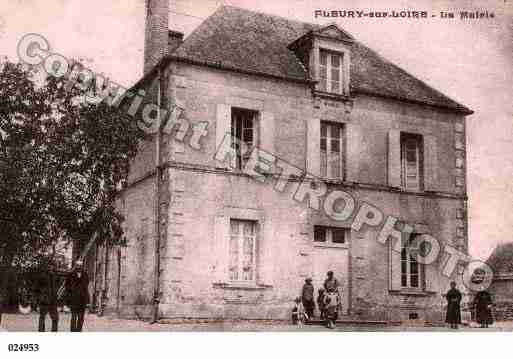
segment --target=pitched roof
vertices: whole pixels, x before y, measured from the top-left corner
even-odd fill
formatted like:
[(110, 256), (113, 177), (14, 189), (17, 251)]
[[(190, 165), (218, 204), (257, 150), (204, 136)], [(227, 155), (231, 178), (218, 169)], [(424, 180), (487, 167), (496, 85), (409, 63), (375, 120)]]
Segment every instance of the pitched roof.
[[(295, 21), (272, 15), (264, 14), (229, 6), (222, 6), (184, 40), (184, 43), (168, 58), (256, 74), (261, 74), (295, 81), (310, 82), (307, 71), (299, 59), (288, 47), (293, 42), (307, 33), (322, 29), (320, 25)], [(385, 59), (375, 52), (357, 41), (353, 42), (351, 53), (350, 82), (351, 91), (393, 98), (440, 107), (468, 114), (473, 111), (449, 98)]]
[(513, 273), (513, 242), (509, 242), (511, 243), (500, 244), (496, 247), (486, 262), (490, 266), (494, 272), (496, 274)]

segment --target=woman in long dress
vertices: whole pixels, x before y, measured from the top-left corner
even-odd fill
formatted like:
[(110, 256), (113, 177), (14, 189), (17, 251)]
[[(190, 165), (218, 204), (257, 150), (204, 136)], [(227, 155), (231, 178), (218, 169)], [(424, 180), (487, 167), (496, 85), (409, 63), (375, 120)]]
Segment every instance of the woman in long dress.
[(476, 320), (481, 326), (481, 328), (488, 328), (489, 324), (493, 324), (492, 309), (491, 311), (492, 305), (492, 299), (490, 293), (484, 290), (483, 291), (479, 291), (476, 295), (474, 299), (474, 306), (476, 313)]
[(461, 316), (460, 303), (462, 299), (461, 292), (456, 288), (456, 284), (454, 281), (450, 283), (451, 289), (446, 293), (447, 307), (446, 318), (446, 322), (450, 324), (451, 328), (457, 329), (459, 324), (461, 324)]

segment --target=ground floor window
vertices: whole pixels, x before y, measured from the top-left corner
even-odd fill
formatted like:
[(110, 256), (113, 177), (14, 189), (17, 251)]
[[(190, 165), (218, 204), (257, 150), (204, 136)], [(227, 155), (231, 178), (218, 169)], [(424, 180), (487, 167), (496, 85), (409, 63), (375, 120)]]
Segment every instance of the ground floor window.
[(257, 222), (255, 221), (232, 219), (230, 221), (230, 241), (229, 248), (230, 254), (229, 277), (231, 281), (239, 281), (254, 282), (256, 279), (256, 250), (257, 228)]
[(423, 279), (423, 266), (417, 260), (417, 256), (422, 254), (423, 248), (419, 247), (419, 242), (416, 234), (411, 234), (408, 239), (403, 239), (401, 251), (401, 286), (407, 288), (421, 288)]
[(346, 242), (346, 229), (344, 228), (333, 227), (321, 226), (314, 226), (314, 242), (322, 243), (343, 244)]

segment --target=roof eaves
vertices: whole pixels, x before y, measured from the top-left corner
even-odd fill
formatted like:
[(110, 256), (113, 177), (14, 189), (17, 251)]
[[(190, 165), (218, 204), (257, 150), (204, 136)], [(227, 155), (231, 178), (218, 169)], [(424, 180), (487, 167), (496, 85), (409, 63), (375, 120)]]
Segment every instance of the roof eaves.
[(226, 65), (220, 62), (208, 61), (203, 61), (192, 59), (192, 58), (174, 55), (171, 55), (167, 57), (168, 60), (181, 62), (196, 65), (204, 66), (246, 74), (262, 76), (283, 80), (299, 83), (308, 84), (314, 83), (315, 82), (307, 77), (303, 78), (294, 77), (290, 76), (283, 76), (275, 74), (262, 71), (251, 70), (247, 69), (239, 68), (234, 66)]
[(444, 109), (453, 112), (460, 113), (466, 115), (470, 115), (475, 112), (471, 110), (460, 104), (461, 108), (455, 107), (446, 106), (439, 104), (432, 103), (428, 103), (425, 101), (416, 100), (404, 97), (388, 95), (386, 94), (378, 93), (375, 91), (368, 91), (361, 89), (355, 88), (351, 88), (351, 93), (357, 94), (358, 93), (366, 95), (374, 96), (396, 100), (407, 102), (420, 105)]
[(154, 76), (158, 69), (162, 67), (167, 65), (169, 62), (169, 56), (165, 56), (152, 68), (137, 81), (128, 91), (130, 92), (134, 92), (138, 89), (142, 87)]

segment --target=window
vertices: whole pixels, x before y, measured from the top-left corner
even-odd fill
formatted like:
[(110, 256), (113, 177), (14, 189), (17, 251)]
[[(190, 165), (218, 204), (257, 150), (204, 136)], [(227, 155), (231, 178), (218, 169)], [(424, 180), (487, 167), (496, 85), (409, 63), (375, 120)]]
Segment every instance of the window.
[(343, 54), (326, 51), (321, 49), (319, 52), (319, 58), (320, 66), (319, 70), (320, 76), (319, 90), (322, 91), (340, 94), (344, 93), (343, 92)]
[(407, 288), (421, 288), (421, 279), (423, 272), (423, 266), (418, 262), (416, 258), (425, 248), (419, 248), (418, 244), (420, 241), (415, 241), (417, 235), (413, 234), (407, 239), (403, 239), (401, 250), (401, 286)]
[(326, 122), (321, 122), (320, 156), (320, 162), (321, 176), (326, 178), (343, 179), (344, 171), (344, 127), (342, 124)]
[(314, 226), (314, 242), (325, 243), (340, 244), (344, 244), (346, 241), (345, 237), (346, 233), (346, 229), (342, 228), (333, 227), (319, 226)]
[(422, 166), (423, 162), (422, 141), (422, 136), (420, 135), (401, 133), (400, 142), (401, 140), (401, 180), (402, 186), (405, 190), (420, 191), (422, 188)]
[[(232, 147), (236, 152), (236, 169), (242, 169), (248, 159), (253, 147), (257, 145), (256, 140), (257, 136), (256, 131), (256, 121), (258, 113), (255, 111), (246, 110), (237, 108), (232, 108), (231, 117), (231, 125)], [(242, 144), (245, 144), (246, 148), (244, 149)]]
[(229, 277), (231, 281), (237, 281), (254, 282), (256, 279), (256, 270), (255, 266), (256, 260), (256, 241), (257, 237), (256, 232), (257, 225), (255, 221), (251, 221), (231, 219), (230, 222), (230, 232), (229, 253), (230, 257), (229, 272)]

